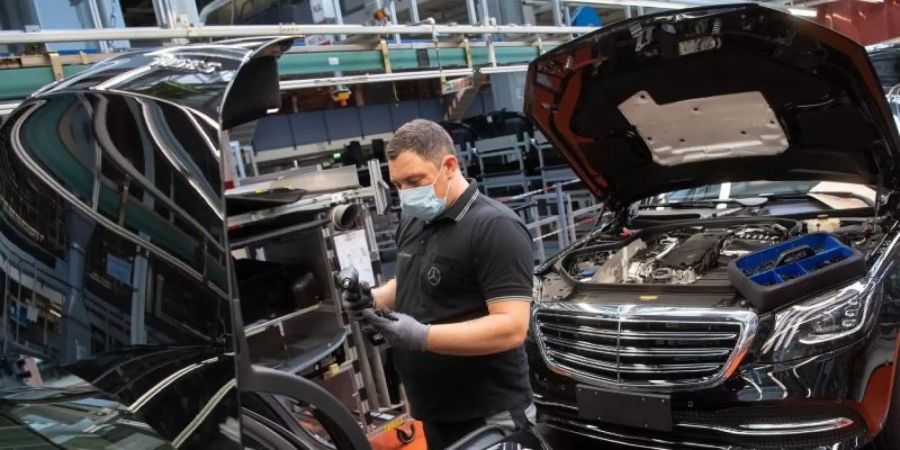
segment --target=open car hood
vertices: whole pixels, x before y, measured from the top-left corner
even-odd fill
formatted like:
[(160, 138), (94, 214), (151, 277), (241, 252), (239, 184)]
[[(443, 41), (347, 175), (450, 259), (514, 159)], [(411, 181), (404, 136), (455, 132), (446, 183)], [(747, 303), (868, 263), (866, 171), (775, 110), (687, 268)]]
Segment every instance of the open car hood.
[(863, 46), (817, 24), (750, 3), (689, 10), (647, 16), (614, 24), (552, 50), (532, 62), (528, 72), (525, 110), (551, 142), (564, 155), (594, 195), (621, 205), (653, 194), (724, 181), (775, 180), (827, 180), (898, 186), (896, 159), (900, 152), (900, 142), (885, 96)]

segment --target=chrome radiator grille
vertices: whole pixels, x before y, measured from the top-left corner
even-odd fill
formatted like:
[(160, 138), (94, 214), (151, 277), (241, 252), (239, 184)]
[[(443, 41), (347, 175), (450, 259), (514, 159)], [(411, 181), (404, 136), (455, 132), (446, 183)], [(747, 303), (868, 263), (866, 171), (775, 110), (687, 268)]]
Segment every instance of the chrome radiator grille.
[(548, 365), (583, 381), (628, 386), (690, 386), (711, 385), (720, 381), (740, 362), (740, 358), (749, 345), (756, 327), (756, 315), (749, 311), (694, 308), (681, 308), (568, 304), (559, 304), (536, 306), (534, 321), (542, 353)]

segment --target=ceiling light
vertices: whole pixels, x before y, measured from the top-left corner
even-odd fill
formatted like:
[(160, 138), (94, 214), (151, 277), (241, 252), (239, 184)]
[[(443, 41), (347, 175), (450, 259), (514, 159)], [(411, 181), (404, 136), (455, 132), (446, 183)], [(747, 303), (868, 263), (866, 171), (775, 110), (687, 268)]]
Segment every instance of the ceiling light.
[(479, 72), (483, 74), (494, 74), (507, 73), (524, 72), (528, 70), (528, 64), (521, 64), (519, 65), (512, 65), (489, 67), (483, 67), (478, 69)]
[(803, 8), (788, 8), (788, 10), (792, 15), (800, 17), (811, 18), (816, 18), (818, 14), (817, 10), (813, 9)]

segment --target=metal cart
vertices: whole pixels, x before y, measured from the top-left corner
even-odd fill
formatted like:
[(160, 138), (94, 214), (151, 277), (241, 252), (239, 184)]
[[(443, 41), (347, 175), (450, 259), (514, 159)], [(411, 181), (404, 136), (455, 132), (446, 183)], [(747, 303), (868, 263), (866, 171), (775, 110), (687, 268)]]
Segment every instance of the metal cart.
[[(306, 289), (303, 301), (290, 311), (246, 324), (250, 356), (255, 363), (294, 373), (318, 382), (354, 412), (369, 436), (395, 431), (400, 442), (410, 442), (415, 438), (416, 430), (410, 419), (402, 386), (392, 397), (382, 359), (384, 349), (371, 346), (356, 323), (349, 322), (341, 307), (340, 292), (332, 275), (351, 262), (372, 282), (382, 284), (381, 265), (371, 214), (383, 214), (389, 206), (389, 193), (377, 160), (368, 163), (370, 187), (360, 187), (356, 169), (351, 167), (308, 172), (293, 171), (289, 173), (241, 180), (241, 187), (227, 192), (231, 196), (269, 191), (307, 190), (302, 197), (289, 203), (251, 211), (229, 217), (228, 222), (232, 253), (238, 266), (242, 260), (284, 265), (311, 274), (315, 286), (303, 285), (300, 289)], [(286, 404), (304, 423), (303, 405)]]

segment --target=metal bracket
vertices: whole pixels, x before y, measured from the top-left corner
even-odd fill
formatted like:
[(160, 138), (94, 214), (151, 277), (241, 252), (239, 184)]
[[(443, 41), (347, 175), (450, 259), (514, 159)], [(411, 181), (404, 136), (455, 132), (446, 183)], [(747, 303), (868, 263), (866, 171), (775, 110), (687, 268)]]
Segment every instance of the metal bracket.
[(389, 52), (389, 47), (385, 39), (381, 38), (379, 42), (379, 48), (381, 52), (383, 65), (384, 67), (385, 73), (392, 73)]
[(465, 56), (467, 67), (473, 68), (473, 62), (471, 49), (469, 43), (468, 37), (463, 37), (462, 41), (462, 45), (464, 49)]
[[(484, 36), (485, 41), (488, 52), (489, 65), (496, 68), (497, 64), (495, 49), (494, 44), (494, 36), (490, 33), (486, 33)], [(490, 18), (491, 25), (496, 25), (495, 18)]]
[(55, 80), (60, 80), (64, 78), (64, 74), (61, 60), (60, 59), (60, 55), (56, 52), (50, 52), (48, 56)]

